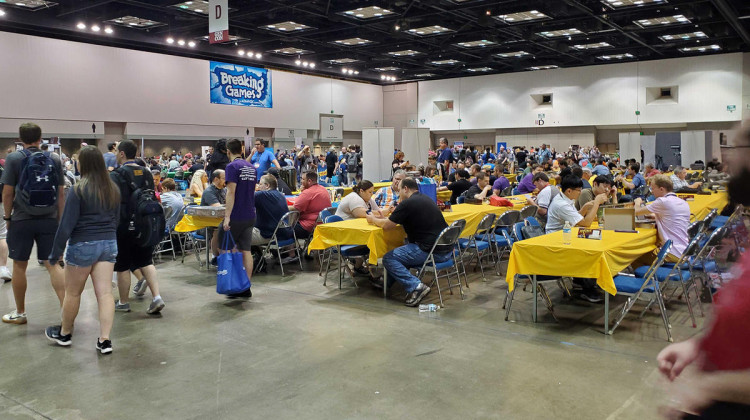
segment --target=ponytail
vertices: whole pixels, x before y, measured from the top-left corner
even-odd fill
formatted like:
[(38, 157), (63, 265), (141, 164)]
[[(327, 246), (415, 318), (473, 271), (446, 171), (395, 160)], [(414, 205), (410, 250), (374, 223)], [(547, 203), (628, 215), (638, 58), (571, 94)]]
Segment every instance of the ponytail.
[(367, 190), (373, 187), (374, 187), (374, 185), (371, 181), (367, 180), (362, 180), (352, 188), (352, 191), (356, 193)]

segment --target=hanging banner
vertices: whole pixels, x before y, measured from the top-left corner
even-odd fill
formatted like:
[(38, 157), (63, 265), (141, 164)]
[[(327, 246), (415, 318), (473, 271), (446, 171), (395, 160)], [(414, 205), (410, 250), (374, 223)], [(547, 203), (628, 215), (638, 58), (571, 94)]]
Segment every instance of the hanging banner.
[(210, 66), (210, 103), (269, 108), (273, 107), (271, 84), (271, 70), (211, 61)]
[(209, 40), (210, 44), (221, 43), (229, 41), (229, 35), (228, 31), (229, 27), (228, 17), (229, 13), (228, 6), (228, 0), (209, 0)]

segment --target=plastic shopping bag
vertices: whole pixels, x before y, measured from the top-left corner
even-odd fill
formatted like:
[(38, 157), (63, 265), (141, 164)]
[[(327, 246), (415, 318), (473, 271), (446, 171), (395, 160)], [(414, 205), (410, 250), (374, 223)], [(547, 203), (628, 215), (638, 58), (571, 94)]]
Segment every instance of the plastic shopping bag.
[(248, 290), (251, 286), (249, 278), (243, 264), (243, 256), (241, 252), (236, 252), (232, 249), (236, 246), (230, 232), (225, 232), (222, 249), (228, 249), (228, 251), (219, 255), (217, 259), (218, 261), (217, 283), (216, 288), (218, 294), (230, 294), (239, 293)]

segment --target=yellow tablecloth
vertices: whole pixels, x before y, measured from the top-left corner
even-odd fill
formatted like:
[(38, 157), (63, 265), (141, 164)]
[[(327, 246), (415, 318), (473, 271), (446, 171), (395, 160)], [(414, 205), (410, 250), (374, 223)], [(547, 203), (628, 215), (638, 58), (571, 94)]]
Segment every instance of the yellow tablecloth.
[(514, 205), (513, 209), (516, 210), (520, 210), (528, 205), (527, 198), (523, 195), (514, 195), (516, 196), (512, 196), (504, 197), (513, 203)]
[(580, 239), (576, 237), (578, 228), (572, 228), (573, 237), (571, 245), (562, 244), (562, 231), (556, 232), (514, 243), (509, 259), (506, 280), (509, 285), (509, 290), (513, 290), (513, 279), (516, 274), (563, 276), (587, 278), (596, 278), (599, 286), (612, 295), (616, 294), (613, 276), (641, 256), (655, 249), (657, 244), (657, 233), (655, 229), (638, 229), (638, 233), (624, 233), (607, 230), (602, 230), (602, 240)]
[(190, 232), (208, 227), (217, 227), (221, 222), (224, 218), (216, 218), (197, 216), (188, 215), (186, 214), (175, 227), (175, 231), (183, 233), (186, 232)]
[[(315, 230), (313, 238), (309, 246), (309, 250), (321, 250), (340, 245), (367, 245), (370, 250), (370, 255), (368, 261), (372, 264), (377, 264), (377, 260), (382, 257), (389, 251), (403, 244), (406, 235), (402, 227), (386, 231), (377, 226), (369, 225), (365, 219), (354, 219), (343, 221), (318, 225)], [(448, 225), (456, 220), (463, 219), (467, 222), (462, 236), (473, 234), (484, 215), (491, 213), (499, 215), (505, 212), (509, 208), (484, 205), (461, 204), (452, 206), (453, 211), (442, 213)]]
[(446, 191), (438, 191), (437, 194), (437, 198), (442, 201), (445, 202), (450, 202), (452, 191), (448, 190), (444, 190)]
[(711, 210), (715, 208), (720, 210), (728, 204), (728, 196), (726, 192), (722, 191), (709, 195), (687, 194), (677, 194), (680, 198), (688, 195), (692, 195), (695, 197), (691, 200), (687, 201), (690, 207), (691, 214), (695, 215), (695, 220), (699, 220), (705, 217)]

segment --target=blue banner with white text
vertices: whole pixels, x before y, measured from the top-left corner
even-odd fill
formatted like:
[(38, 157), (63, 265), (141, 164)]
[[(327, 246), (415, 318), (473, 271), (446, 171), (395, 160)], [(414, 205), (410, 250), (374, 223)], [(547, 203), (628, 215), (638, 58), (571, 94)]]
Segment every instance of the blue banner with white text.
[(271, 84), (271, 72), (267, 69), (210, 61), (210, 103), (269, 108), (273, 107)]

